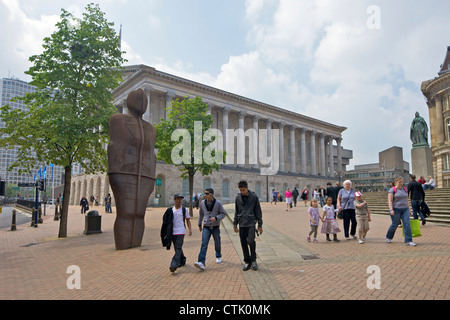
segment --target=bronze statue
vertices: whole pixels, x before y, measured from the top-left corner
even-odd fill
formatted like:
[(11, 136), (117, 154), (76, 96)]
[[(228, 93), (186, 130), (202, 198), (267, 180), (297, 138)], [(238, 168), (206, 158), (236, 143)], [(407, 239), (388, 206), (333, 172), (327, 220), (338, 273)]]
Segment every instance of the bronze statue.
[(142, 115), (146, 112), (148, 100), (144, 91), (140, 89), (129, 93), (127, 100), (128, 114), (114, 114), (109, 120), (110, 142), (108, 147), (109, 181), (115, 197), (117, 215), (114, 226), (115, 245), (117, 250), (139, 247), (141, 245), (145, 227), (144, 220), (148, 200), (154, 189), (156, 165), (156, 156), (154, 151), (156, 139), (156, 132), (155, 127), (142, 119)]
[(413, 144), (413, 147), (416, 147), (429, 146), (428, 141), (428, 127), (426, 122), (423, 117), (420, 116), (419, 112), (417, 112), (416, 111), (414, 120), (412, 122), (410, 130), (410, 138)]

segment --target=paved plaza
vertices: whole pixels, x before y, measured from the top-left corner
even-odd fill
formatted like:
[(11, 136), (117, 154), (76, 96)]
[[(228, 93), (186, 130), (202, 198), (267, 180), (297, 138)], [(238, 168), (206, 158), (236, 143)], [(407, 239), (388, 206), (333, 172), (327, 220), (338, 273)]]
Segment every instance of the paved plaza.
[[(385, 235), (391, 221), (388, 216), (373, 215), (366, 243), (360, 245), (357, 240), (345, 240), (342, 231), (338, 236), (341, 243), (327, 242), (323, 233), (318, 236), (319, 243), (307, 243), (306, 238), (309, 228), (307, 209), (303, 204), (287, 212), (285, 203), (274, 204), (262, 203), (264, 226), (264, 232), (257, 240), (259, 270), (242, 271), (242, 255), (238, 234), (233, 232), (232, 219), (234, 205), (225, 205), (230, 217), (223, 220), (221, 228), (223, 263), (215, 264), (213, 240), (211, 239), (206, 261), (206, 270), (202, 272), (194, 267), (200, 249), (201, 235), (197, 226), (198, 210), (194, 209), (193, 236), (185, 236), (184, 251), (188, 264), (172, 273), (168, 269), (173, 252), (161, 247), (160, 230), (164, 208), (147, 208), (146, 227), (142, 247), (117, 252), (114, 247), (113, 226), (116, 212), (105, 214), (103, 208), (95, 207), (102, 216), (102, 234), (84, 236), (85, 216), (80, 213), (78, 206), (70, 206), (68, 226), (68, 238), (57, 239), (59, 221), (53, 221), (53, 215), (47, 215), (37, 229), (26, 224), (18, 226), (15, 232), (8, 228), (0, 229), (0, 299), (33, 299), (158, 300), (314, 300), (318, 299), (359, 300), (450, 300), (450, 230), (448, 226), (428, 223), (422, 229), (422, 237), (414, 239), (416, 247), (404, 246), (402, 235), (402, 229), (398, 229), (391, 245), (385, 242)], [(80, 289), (68, 289), (67, 280), (72, 275), (71, 266), (78, 266), (80, 273)], [(338, 221), (342, 230), (342, 221)]]

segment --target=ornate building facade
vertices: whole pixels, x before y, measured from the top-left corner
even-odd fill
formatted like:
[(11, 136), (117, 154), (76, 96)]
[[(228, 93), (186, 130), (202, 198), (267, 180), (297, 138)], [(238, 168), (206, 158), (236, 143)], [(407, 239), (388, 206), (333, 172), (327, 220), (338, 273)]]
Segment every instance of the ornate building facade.
[[(225, 203), (232, 202), (238, 192), (237, 183), (243, 179), (249, 181), (249, 188), (257, 194), (262, 201), (267, 201), (271, 195), (272, 188), (283, 193), (289, 187), (303, 189), (306, 185), (310, 190), (318, 186), (325, 186), (328, 181), (336, 181), (341, 177), (352, 156), (352, 151), (344, 149), (341, 144), (344, 127), (325, 122), (202, 84), (159, 71), (154, 68), (143, 65), (125, 67), (124, 80), (113, 93), (118, 112), (127, 114), (126, 98), (131, 91), (141, 88), (148, 94), (149, 107), (143, 116), (144, 120), (154, 124), (165, 118), (173, 100), (191, 98), (198, 96), (208, 105), (208, 113), (212, 115), (214, 122), (212, 128), (222, 132), (224, 148), (231, 142), (235, 151), (241, 146), (245, 151), (244, 162), (240, 162), (236, 151), (232, 161), (222, 165), (220, 170), (208, 176), (197, 174), (194, 178), (194, 193), (202, 193), (206, 187), (212, 187), (215, 191), (215, 197)], [(157, 162), (157, 179), (155, 189), (149, 200), (149, 205), (168, 206), (174, 193), (188, 193), (188, 181), (180, 178), (180, 173), (175, 166)], [(94, 195), (102, 201), (107, 193), (111, 193), (106, 175), (89, 175), (79, 174), (72, 177), (71, 204), (76, 204), (83, 195), (87, 197)], [(279, 162), (277, 174), (264, 174), (261, 163), (250, 161), (251, 154), (261, 154), (261, 146), (247, 135), (249, 128), (258, 133), (264, 128), (270, 138), (273, 129), (278, 129), (277, 144), (267, 140), (267, 155), (277, 154)], [(234, 146), (235, 137), (228, 134), (230, 129), (246, 132), (247, 139), (239, 139)]]
[(450, 187), (450, 47), (448, 47), (445, 58), (437, 77), (431, 80), (424, 81), (421, 86), (422, 94), (426, 97), (429, 110), (431, 141), (431, 149), (432, 153), (434, 178), (438, 187)]

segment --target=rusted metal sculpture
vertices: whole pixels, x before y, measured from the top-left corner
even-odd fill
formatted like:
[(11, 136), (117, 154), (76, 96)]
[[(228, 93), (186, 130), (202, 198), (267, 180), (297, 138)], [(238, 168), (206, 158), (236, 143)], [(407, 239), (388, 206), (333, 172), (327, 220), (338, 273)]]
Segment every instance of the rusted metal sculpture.
[(108, 147), (109, 180), (115, 199), (117, 215), (114, 226), (115, 249), (120, 250), (141, 246), (145, 225), (144, 221), (148, 199), (153, 191), (155, 183), (156, 159), (155, 153), (156, 131), (154, 126), (141, 118), (146, 111), (148, 102), (147, 96), (141, 88), (130, 93), (127, 98), (128, 114), (115, 114), (111, 116), (109, 124), (110, 138), (110, 143)]

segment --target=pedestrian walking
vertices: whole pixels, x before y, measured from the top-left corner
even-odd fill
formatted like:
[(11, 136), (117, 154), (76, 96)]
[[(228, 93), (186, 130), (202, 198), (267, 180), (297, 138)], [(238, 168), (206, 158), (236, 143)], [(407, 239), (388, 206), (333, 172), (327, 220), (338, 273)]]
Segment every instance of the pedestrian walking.
[(310, 227), (311, 229), (308, 236), (307, 237), (307, 241), (311, 243), (311, 235), (314, 234), (314, 237), (313, 242), (318, 244), (317, 235), (319, 224), (319, 218), (323, 223), (323, 219), (320, 216), (319, 212), (318, 203), (316, 199), (312, 199), (308, 211)]
[(397, 228), (401, 220), (402, 221), (403, 229), (405, 236), (405, 240), (404, 238), (405, 245), (416, 246), (416, 245), (412, 240), (412, 234), (410, 224), (410, 215), (409, 206), (407, 201), (408, 195), (407, 189), (403, 186), (404, 184), (404, 179), (401, 177), (394, 179), (394, 185), (389, 191), (388, 195), (388, 199), (391, 221), (392, 219), (392, 223), (387, 232), (386, 239), (386, 243), (391, 243), (394, 236)]
[(163, 223), (161, 229), (161, 239), (163, 244), (169, 251), (171, 244), (173, 244), (175, 253), (173, 257), (169, 269), (171, 273), (175, 272), (177, 268), (182, 267), (186, 264), (186, 257), (185, 257), (182, 249), (186, 232), (186, 228), (185, 223), (188, 227), (190, 237), (192, 234), (191, 223), (189, 213), (185, 206), (182, 206), (181, 202), (184, 197), (180, 193), (174, 194), (174, 206), (167, 209), (163, 217)]
[(81, 210), (81, 214), (87, 213), (85, 212), (89, 210), (89, 203), (86, 197), (84, 196), (83, 196), (80, 201)]
[(309, 193), (307, 187), (306, 187), (302, 190), (301, 197), (304, 202), (306, 208), (307, 205), (308, 197), (308, 195)]
[(286, 211), (289, 211), (292, 206), (292, 193), (289, 188), (289, 186), (285, 192), (285, 196), (287, 208)]
[(250, 269), (257, 270), (258, 266), (256, 260), (256, 244), (255, 237), (256, 229), (255, 225), (258, 225), (257, 229), (260, 236), (263, 232), (262, 226), (263, 224), (261, 207), (257, 195), (249, 190), (247, 181), (240, 181), (238, 185), (240, 192), (237, 196), (235, 202), (234, 231), (239, 233), (241, 245), (244, 257), (244, 265), (243, 270), (246, 271)]
[(299, 192), (297, 188), (298, 187), (294, 187), (294, 191), (293, 189), (292, 194), (293, 203), (294, 207), (296, 207), (297, 201), (298, 195), (299, 197)]
[(207, 249), (211, 236), (213, 237), (215, 246), (216, 263), (220, 263), (222, 262), (220, 230), (220, 222), (226, 215), (224, 208), (220, 201), (214, 197), (214, 191), (211, 187), (204, 191), (205, 196), (205, 200), (202, 201), (199, 206), (199, 216), (198, 223), (199, 231), (202, 232), (202, 240), (200, 252), (198, 256), (198, 261), (194, 263), (194, 266), (201, 270), (205, 270)]
[(112, 213), (111, 203), (112, 201), (111, 196), (108, 192), (108, 195), (106, 196), (104, 200), (105, 200), (105, 209), (106, 213)]
[(420, 208), (423, 201), (424, 203), (425, 199), (425, 193), (421, 184), (417, 181), (416, 180), (416, 176), (412, 174), (410, 174), (410, 181), (407, 187), (408, 194), (410, 197), (413, 214), (414, 219), (418, 219), (418, 215), (422, 221), (422, 225), (426, 225), (426, 218), (422, 212)]
[[(344, 186), (338, 193), (338, 197), (337, 201), (338, 209), (343, 212), (343, 217), (344, 235), (347, 240), (350, 240), (350, 235), (354, 239), (356, 239), (356, 230), (357, 222), (356, 220), (354, 203), (355, 199), (355, 192), (352, 188), (352, 184), (350, 180), (345, 180), (343, 184)], [(350, 222), (351, 224), (351, 230), (350, 227)]]
[(327, 196), (326, 203), (323, 207), (323, 215), (322, 219), (323, 223), (322, 225), (321, 232), (322, 233), (326, 234), (326, 239), (327, 241), (331, 241), (330, 236), (330, 234), (333, 234), (333, 241), (338, 242), (340, 242), (339, 241), (336, 234), (340, 232), (340, 229), (335, 217), (335, 213), (334, 215), (335, 210), (333, 206), (332, 205), (332, 198)]
[(370, 210), (366, 201), (363, 201), (361, 192), (355, 192), (355, 199), (354, 203), (357, 223), (359, 239), (359, 243), (361, 244), (365, 243), (366, 239), (366, 235), (369, 230), (369, 222), (371, 222)]
[(408, 201), (408, 192), (404, 186), (403, 187), (404, 182), (403, 178), (399, 177), (394, 180), (394, 185), (389, 191), (388, 197), (389, 207), (389, 212), (392, 222), (391, 226), (390, 226), (386, 235), (386, 242), (391, 243), (396, 231), (400, 221), (402, 221), (403, 229), (405, 236), (405, 245), (416, 246), (416, 245), (412, 240), (411, 226), (409, 220), (411, 214), (409, 210)]
[(272, 189), (272, 198), (271, 205), (274, 202), (276, 206), (278, 198), (278, 193), (279, 192), (275, 191), (275, 189)]

